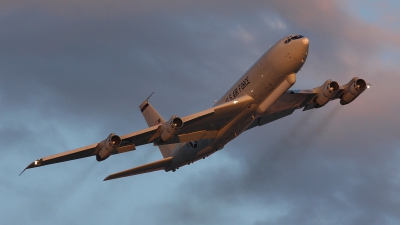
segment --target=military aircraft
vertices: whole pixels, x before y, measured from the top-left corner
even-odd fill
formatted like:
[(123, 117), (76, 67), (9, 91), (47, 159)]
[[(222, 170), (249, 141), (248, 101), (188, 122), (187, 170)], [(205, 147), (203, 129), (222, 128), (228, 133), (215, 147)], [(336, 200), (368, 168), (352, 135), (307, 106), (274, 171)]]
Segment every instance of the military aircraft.
[(182, 118), (174, 115), (166, 122), (149, 102), (149, 96), (139, 107), (149, 127), (132, 133), (121, 136), (111, 133), (105, 140), (85, 147), (37, 159), (26, 167), (23, 172), (27, 169), (91, 156), (95, 156), (98, 162), (104, 160), (112, 155), (135, 150), (137, 146), (152, 143), (160, 148), (163, 159), (109, 175), (103, 180), (108, 180), (160, 170), (172, 171), (206, 157), (221, 149), (229, 142), (246, 130), (263, 125), (292, 114), (296, 109), (308, 110), (322, 107), (332, 100), (340, 99), (340, 105), (346, 105), (358, 97), (368, 86), (364, 80), (354, 77), (346, 84), (340, 87), (338, 82), (328, 79), (321, 86), (308, 90), (288, 90), (296, 82), (296, 75), (302, 67), (308, 55), (309, 39), (301, 35), (290, 35), (280, 40), (261, 56), (229, 90), (210, 108)]

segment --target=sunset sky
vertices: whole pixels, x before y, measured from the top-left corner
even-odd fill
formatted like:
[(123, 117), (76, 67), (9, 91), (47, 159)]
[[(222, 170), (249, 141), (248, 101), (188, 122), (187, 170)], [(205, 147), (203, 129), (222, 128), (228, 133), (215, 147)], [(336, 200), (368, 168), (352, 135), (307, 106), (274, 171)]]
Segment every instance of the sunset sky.
[[(400, 1), (339, 0), (269, 1), (177, 1), (102, 1), (80, 0), (65, 1), (35, 0), (27, 2), (4, 0), (0, 2), (0, 130), (1, 158), (0, 207), (2, 224), (250, 224), (254, 225), (297, 224), (301, 225), (350, 224), (399, 224), (400, 218), (400, 13)], [(150, 144), (138, 147), (136, 151), (113, 156), (99, 163), (92, 157), (28, 170), (18, 177), (21, 171), (35, 159), (99, 142), (113, 132), (122, 135), (148, 127), (137, 106), (153, 92), (150, 102), (166, 119), (175, 114), (182, 117), (208, 108), (276, 41), (290, 34), (301, 34), (310, 39), (309, 55), (292, 89), (309, 89), (322, 85), (328, 78), (344, 84), (354, 77), (361, 77), (373, 85), (351, 104), (342, 107), (336, 100), (322, 108), (305, 112), (298, 110), (291, 116), (245, 132), (212, 156), (181, 168), (175, 173), (161, 171), (103, 182), (107, 175), (163, 158), (158, 148)]]

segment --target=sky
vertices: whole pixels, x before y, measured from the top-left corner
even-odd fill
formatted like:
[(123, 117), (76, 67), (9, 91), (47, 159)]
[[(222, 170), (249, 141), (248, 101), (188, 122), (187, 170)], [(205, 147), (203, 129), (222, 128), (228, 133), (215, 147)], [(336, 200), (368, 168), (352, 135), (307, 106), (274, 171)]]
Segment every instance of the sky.
[[(27, 2), (4, 0), (0, 3), (0, 139), (1, 146), (0, 201), (1, 221), (5, 224), (241, 224), (261, 225), (290, 224), (400, 224), (400, 122), (398, 118), (400, 110), (399, 88), (400, 30), (399, 1), (340, 0), (270, 1), (122, 1), (61, 1), (35, 0)], [(35, 159), (99, 142), (113, 132), (121, 135), (147, 128), (138, 106), (153, 92), (150, 102), (166, 119), (175, 114), (182, 117), (208, 108), (275, 42), (289, 34), (302, 34), (310, 39), (309, 55), (292, 89), (309, 89), (322, 85), (328, 78), (344, 84), (354, 77), (363, 78), (373, 86), (346, 107), (334, 101), (319, 109), (304, 112), (299, 110), (288, 117), (245, 132), (212, 156), (181, 168), (176, 173), (160, 171), (104, 182), (107, 175), (157, 160), (162, 157), (157, 147), (150, 144), (138, 147), (136, 151), (113, 156), (99, 163), (92, 157), (28, 170), (19, 177), (20, 172)]]

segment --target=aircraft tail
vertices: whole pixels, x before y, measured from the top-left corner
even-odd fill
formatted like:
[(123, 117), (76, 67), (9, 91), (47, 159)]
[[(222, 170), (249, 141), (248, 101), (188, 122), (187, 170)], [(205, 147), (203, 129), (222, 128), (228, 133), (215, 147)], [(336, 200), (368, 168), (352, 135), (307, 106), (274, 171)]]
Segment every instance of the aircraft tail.
[[(153, 107), (148, 101), (151, 95), (139, 106), (139, 107), (149, 127), (157, 125), (165, 122), (165, 121), (162, 117)], [(170, 155), (176, 146), (178, 144), (169, 144), (167, 145), (160, 145), (158, 146), (160, 150), (163, 157), (166, 158)]]

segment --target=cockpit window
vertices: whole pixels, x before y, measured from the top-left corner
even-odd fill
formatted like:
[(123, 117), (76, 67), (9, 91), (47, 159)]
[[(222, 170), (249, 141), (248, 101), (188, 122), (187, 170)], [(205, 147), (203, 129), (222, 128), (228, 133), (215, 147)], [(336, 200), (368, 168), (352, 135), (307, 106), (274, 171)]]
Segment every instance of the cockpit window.
[(299, 35), (295, 35), (290, 38), (293, 40), (302, 38), (305, 36)]
[(302, 35), (290, 35), (292, 36), (288, 36), (284, 43), (286, 44), (290, 42), (292, 40), (294, 40), (299, 39), (305, 37)]

